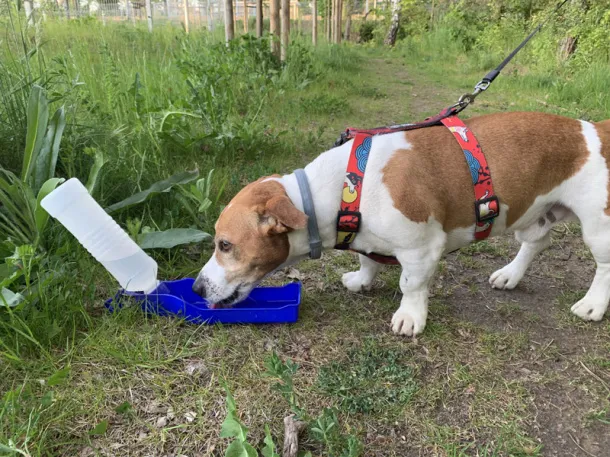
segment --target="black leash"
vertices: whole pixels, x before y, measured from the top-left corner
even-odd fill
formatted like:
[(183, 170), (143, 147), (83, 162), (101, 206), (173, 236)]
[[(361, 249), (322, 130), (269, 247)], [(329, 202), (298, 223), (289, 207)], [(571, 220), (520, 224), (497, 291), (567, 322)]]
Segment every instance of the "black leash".
[(474, 102), (475, 98), (482, 92), (488, 89), (490, 85), (497, 77), (504, 68), (515, 56), (531, 39), (535, 34), (539, 32), (546, 23), (550, 20), (552, 16), (560, 10), (569, 0), (564, 0), (558, 4), (552, 12), (548, 15), (546, 19), (537, 26), (512, 52), (494, 69), (487, 73), (483, 79), (476, 84), (473, 93), (470, 93), (462, 95), (454, 106), (458, 109), (459, 112), (466, 108), (469, 104)]

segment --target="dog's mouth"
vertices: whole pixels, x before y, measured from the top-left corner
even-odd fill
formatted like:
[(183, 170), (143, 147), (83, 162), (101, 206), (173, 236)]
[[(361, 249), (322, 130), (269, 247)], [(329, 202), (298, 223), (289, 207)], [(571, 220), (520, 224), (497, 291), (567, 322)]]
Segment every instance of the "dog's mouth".
[(243, 292), (244, 289), (243, 284), (237, 286), (233, 292), (230, 295), (223, 299), (214, 303), (209, 303), (209, 308), (215, 309), (218, 308), (226, 308), (230, 307), (245, 298), (245, 294)]

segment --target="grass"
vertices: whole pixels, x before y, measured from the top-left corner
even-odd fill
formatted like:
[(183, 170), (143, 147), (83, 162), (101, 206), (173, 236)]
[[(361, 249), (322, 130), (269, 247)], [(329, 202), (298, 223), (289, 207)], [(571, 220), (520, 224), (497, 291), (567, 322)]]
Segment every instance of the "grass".
[[(290, 406), (266, 373), (265, 361), (274, 354), (299, 366), (292, 380), (294, 393), (309, 416), (340, 425), (342, 436), (323, 444), (313, 432), (304, 435), (303, 447), (316, 455), (334, 455), (328, 450), (354, 436), (363, 445), (364, 455), (513, 456), (546, 455), (554, 450), (558, 417), (584, 437), (607, 434), (608, 399), (603, 387), (609, 380), (608, 328), (569, 320), (569, 306), (582, 296), (590, 278), (567, 274), (558, 279), (552, 270), (579, 271), (591, 260), (584, 257), (559, 262), (512, 293), (489, 290), (486, 277), (515, 254), (515, 242), (503, 239), (471, 245), (439, 265), (426, 332), (416, 340), (397, 339), (389, 331), (389, 321), (400, 300), (397, 269), (385, 269), (370, 293), (348, 294), (340, 284), (341, 274), (355, 267), (352, 255), (329, 253), (319, 262), (305, 262), (297, 267), (305, 287), (299, 322), (290, 326), (194, 326), (129, 309), (110, 315), (101, 304), (116, 291), (116, 283), (57, 225), (49, 233), (52, 269), (69, 268), (71, 278), (43, 291), (34, 307), (0, 315), (0, 454), (15, 455), (16, 449), (31, 455), (223, 455), (230, 441), (218, 437), (226, 413), (224, 385), (232, 392), (252, 443), (261, 444), (266, 424), (278, 443)], [(43, 27), (35, 59), (30, 62), (32, 75), (52, 75), (55, 83), (49, 85), (70, 114), (59, 163), (60, 175), (85, 178), (93, 160), (91, 150), (102, 150), (109, 160), (96, 198), (107, 205), (175, 172), (197, 167), (205, 174), (214, 167), (213, 195), (227, 182), (219, 202), (196, 222), (210, 231), (219, 210), (244, 183), (267, 174), (291, 171), (330, 146), (345, 126), (374, 126), (421, 119), (452, 103), (459, 94), (471, 87), (490, 64), (478, 54), (462, 55), (457, 48), (436, 43), (400, 45), (391, 51), (369, 47), (322, 45), (315, 51), (298, 42), (286, 69), (275, 66), (255, 43), (244, 41), (226, 55), (214, 36), (159, 27), (152, 37), (142, 30), (120, 25), (99, 26), (75, 21), (71, 26), (50, 22)], [(508, 72), (465, 114), (470, 115), (506, 109), (539, 109), (573, 115), (583, 110), (599, 119), (610, 116), (603, 98), (585, 97), (575, 106), (569, 103), (588, 89), (605, 87), (608, 78), (593, 68), (589, 79), (571, 78), (533, 66), (523, 82)], [(148, 204), (116, 215), (124, 226), (130, 219), (152, 227), (186, 226), (195, 223), (172, 193), (158, 196)], [(154, 252), (163, 279), (195, 275), (210, 253), (207, 245)], [(16, 107), (13, 123), (0, 126), (0, 159), (5, 166), (19, 168), (24, 136), (10, 132), (24, 120)], [(16, 76), (20, 63), (5, 57), (18, 55), (18, 42), (3, 46), (0, 55)], [(585, 250), (572, 226), (553, 241)], [(241, 98), (204, 98), (212, 80), (224, 95), (239, 94)], [(571, 410), (572, 416), (544, 412), (550, 398), (559, 411)], [(189, 112), (197, 117), (177, 115), (159, 127), (168, 111)], [(228, 81), (222, 67), (239, 73), (240, 77)], [(590, 365), (583, 349), (597, 353)], [(579, 394), (577, 407), (565, 399)], [(217, 120), (203, 117), (213, 107)], [(601, 429), (582, 429), (584, 421)], [(232, 107), (220, 110), (218, 100)], [(594, 375), (581, 368), (582, 359)], [(553, 87), (564, 80), (561, 92)]]

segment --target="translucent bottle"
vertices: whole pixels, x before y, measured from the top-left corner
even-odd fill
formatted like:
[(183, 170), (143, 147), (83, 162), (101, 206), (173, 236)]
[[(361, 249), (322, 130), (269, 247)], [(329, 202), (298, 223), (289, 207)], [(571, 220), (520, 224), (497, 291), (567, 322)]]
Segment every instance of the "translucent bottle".
[(78, 179), (72, 178), (61, 185), (42, 200), (41, 205), (48, 213), (59, 221), (111, 274), (120, 284), (127, 291), (150, 293), (157, 287), (157, 262), (146, 254), (95, 200)]

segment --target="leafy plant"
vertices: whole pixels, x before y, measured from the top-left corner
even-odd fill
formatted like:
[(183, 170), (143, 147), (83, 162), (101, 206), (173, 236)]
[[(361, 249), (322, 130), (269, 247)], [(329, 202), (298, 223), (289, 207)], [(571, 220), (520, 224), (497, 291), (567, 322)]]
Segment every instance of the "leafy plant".
[[(189, 186), (181, 186), (178, 198), (184, 208), (193, 218), (197, 224), (201, 224), (198, 214), (204, 215), (204, 223), (208, 221), (209, 212), (212, 207), (217, 207), (227, 182), (226, 178), (220, 185), (219, 189), (215, 196), (212, 195), (212, 186), (214, 169), (211, 169), (206, 178), (199, 178), (196, 183)], [(192, 208), (194, 204), (197, 208), (196, 213)]]
[[(235, 402), (233, 396), (227, 388), (226, 393), (226, 398), (227, 416), (223, 422), (220, 437), (223, 438), (234, 438), (228, 447), (225, 453), (225, 457), (258, 457), (258, 452), (247, 440), (248, 429), (239, 419)], [(279, 457), (275, 449), (275, 445), (268, 426), (265, 426), (265, 435), (264, 446), (261, 451), (264, 457)]]
[(329, 456), (350, 457), (359, 457), (363, 450), (362, 445), (355, 435), (343, 433), (336, 409), (325, 408), (319, 416), (313, 418), (299, 405), (297, 397), (294, 391), (294, 385), (293, 378), (299, 367), (289, 359), (283, 362), (274, 351), (265, 361), (266, 375), (278, 380), (272, 387), (286, 399), (291, 409), (299, 419), (308, 423), (310, 437), (324, 446)]
[(367, 340), (362, 347), (350, 351), (343, 362), (333, 362), (321, 368), (319, 374), (317, 382), (320, 389), (328, 395), (338, 399), (341, 409), (350, 412), (358, 412), (363, 413), (384, 411), (390, 407), (404, 405), (409, 401), (417, 390), (414, 369), (403, 361), (405, 355), (394, 349), (381, 347), (374, 340)]

